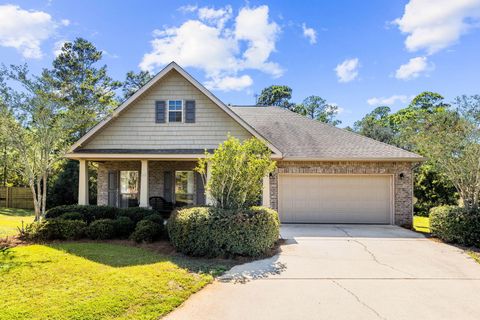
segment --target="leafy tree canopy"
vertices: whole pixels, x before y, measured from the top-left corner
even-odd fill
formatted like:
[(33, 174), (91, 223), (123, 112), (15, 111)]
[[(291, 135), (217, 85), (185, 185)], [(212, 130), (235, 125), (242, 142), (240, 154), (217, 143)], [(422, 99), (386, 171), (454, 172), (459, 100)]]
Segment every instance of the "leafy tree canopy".
[[(391, 144), (425, 155), (422, 145), (418, 143), (415, 138), (419, 133), (427, 128), (428, 119), (433, 115), (443, 113), (449, 108), (449, 104), (445, 103), (443, 98), (440, 94), (432, 92), (423, 92), (414, 98), (408, 106), (392, 114), (391, 109), (387, 106), (381, 106), (376, 108), (354, 124), (353, 130), (361, 134), (379, 141)], [(414, 193), (417, 200), (415, 208), (417, 214), (427, 215), (430, 208), (444, 204), (455, 204), (458, 197), (454, 187), (448, 176), (439, 168), (430, 161), (423, 164), (418, 168), (414, 188)]]
[(126, 100), (138, 90), (142, 87), (154, 77), (147, 71), (141, 71), (137, 73), (131, 71), (126, 74), (126, 79), (122, 85), (123, 99)]
[(389, 144), (394, 143), (395, 137), (395, 131), (391, 121), (390, 116), (391, 109), (387, 106), (378, 106), (371, 112), (366, 115), (360, 120), (355, 122), (353, 127), (353, 131), (357, 132), (363, 135), (374, 139), (378, 141), (384, 142)]
[(102, 57), (102, 51), (98, 50), (92, 43), (82, 38), (78, 38), (71, 42), (66, 42), (61, 49), (60, 53), (53, 62), (52, 69), (45, 69), (43, 72), (43, 77), (48, 80), (53, 88), (55, 89), (68, 112), (74, 114), (69, 118), (74, 119), (75, 123), (72, 127), (72, 141), (77, 139), (83, 135), (93, 126), (111, 112), (112, 109), (117, 105), (116, 94), (115, 90), (121, 86), (121, 83), (112, 79), (108, 74), (106, 65), (100, 66), (98, 65)]
[(391, 122), (395, 125), (401, 128), (409, 127), (414, 128), (416, 122), (421, 121), (429, 114), (440, 112), (444, 111), (450, 107), (450, 105), (444, 102), (444, 97), (437, 93), (431, 92), (426, 91), (421, 93), (415, 97), (412, 101), (407, 107), (400, 110), (391, 116)]
[(264, 106), (277, 106), (282, 107), (288, 109), (293, 109), (295, 105), (289, 101), (292, 97), (292, 90), (290, 87), (283, 85), (273, 85), (263, 89), (257, 100), (257, 105)]
[(425, 91), (416, 96), (412, 101), (409, 106), (410, 108), (417, 109), (426, 110), (431, 112), (435, 112), (440, 108), (448, 108), (449, 104), (445, 103), (443, 96), (435, 92)]
[(338, 106), (332, 104), (328, 104), (325, 99), (321, 98), (322, 97), (312, 95), (304, 99), (303, 102), (295, 107), (294, 111), (307, 117), (310, 119), (317, 120), (322, 122), (331, 124), (336, 126), (342, 122), (334, 117), (338, 114)]
[[(449, 109), (442, 112), (433, 113), (426, 117), (425, 121), (421, 122), (416, 134), (411, 137), (413, 141), (418, 147), (430, 160), (437, 170), (443, 173), (453, 184), (461, 197), (466, 208), (473, 212), (480, 207), (480, 124), (472, 117), (466, 117), (465, 114), (474, 114), (476, 105), (469, 102), (464, 105), (455, 105), (456, 109)], [(466, 99), (474, 103), (475, 99)]]
[(292, 94), (292, 90), (290, 87), (282, 85), (273, 85), (263, 89), (257, 100), (257, 105), (262, 106), (278, 106), (300, 114), (312, 119), (331, 124), (336, 126), (342, 122), (335, 118), (339, 110), (338, 106), (332, 104), (328, 104), (325, 99), (314, 95), (305, 98), (301, 104), (298, 104), (291, 102)]
[[(195, 170), (202, 175), (204, 181), (207, 181), (205, 186), (207, 191), (212, 199), (214, 206), (224, 209), (238, 209), (247, 208), (257, 203), (261, 196), (262, 190), (262, 179), (275, 169), (275, 162), (271, 160), (271, 151), (260, 140), (253, 138), (241, 142), (236, 138), (230, 136), (227, 140), (220, 144), (213, 154), (206, 154), (206, 158), (198, 160), (198, 164)], [(210, 179), (206, 179), (207, 170), (209, 170)]]
[(464, 95), (455, 98), (454, 103), (459, 113), (460, 113), (475, 124), (480, 126), (480, 95), (472, 95), (470, 96)]

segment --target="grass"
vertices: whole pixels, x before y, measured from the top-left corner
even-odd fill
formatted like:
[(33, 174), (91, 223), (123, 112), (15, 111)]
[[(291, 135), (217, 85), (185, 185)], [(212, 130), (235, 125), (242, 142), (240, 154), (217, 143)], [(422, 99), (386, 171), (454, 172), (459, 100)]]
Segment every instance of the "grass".
[[(429, 217), (415, 216), (414, 217), (413, 224), (416, 231), (424, 233), (430, 233), (430, 226)], [(480, 264), (480, 251), (478, 251), (478, 249), (473, 250), (469, 250), (465, 247), (459, 246), (461, 248), (471, 257), (478, 263)]]
[(414, 216), (413, 221), (413, 226), (416, 231), (424, 233), (430, 233), (430, 228), (429, 217), (418, 216)]
[(68, 242), (48, 245), (32, 245), (15, 247), (6, 255), (0, 255), (0, 298), (2, 302), (1, 319), (157, 319), (169, 312), (186, 300), (189, 296), (213, 280), (211, 272), (215, 272), (224, 267), (200, 260), (169, 256), (141, 248), (124, 245), (105, 243), (96, 243)]
[(34, 218), (33, 211), (29, 210), (22, 209), (6, 208), (0, 208), (0, 238), (14, 235), (18, 233), (17, 227), (21, 227), (23, 220), (24, 224), (33, 222)]
[(480, 264), (480, 252), (478, 251), (468, 250), (467, 253), (469, 256), (473, 258), (476, 262)]

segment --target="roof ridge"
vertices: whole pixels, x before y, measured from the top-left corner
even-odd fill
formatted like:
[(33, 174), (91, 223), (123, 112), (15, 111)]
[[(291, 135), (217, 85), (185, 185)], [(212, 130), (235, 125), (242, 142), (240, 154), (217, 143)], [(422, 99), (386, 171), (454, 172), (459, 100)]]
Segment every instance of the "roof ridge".
[(308, 118), (308, 117), (301, 115), (295, 112), (281, 107), (274, 106), (270, 106), (266, 108), (277, 108), (287, 113), (290, 113), (295, 116), (304, 120), (310, 121), (317, 124), (317, 125), (321, 125), (344, 132), (348, 133), (353, 134), (361, 138), (367, 139), (379, 144), (390, 147), (400, 150), (404, 152), (407, 152), (415, 156), (422, 156), (418, 154), (408, 150), (406, 150), (397, 146), (393, 145), (365, 136), (353, 131), (345, 130), (347, 129), (337, 127), (331, 124), (316, 120)]

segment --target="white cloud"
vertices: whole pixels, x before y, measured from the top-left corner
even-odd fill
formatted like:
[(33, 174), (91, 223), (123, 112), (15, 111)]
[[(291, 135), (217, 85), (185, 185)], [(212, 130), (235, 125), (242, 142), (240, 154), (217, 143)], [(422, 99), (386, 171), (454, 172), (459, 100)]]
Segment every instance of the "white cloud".
[(408, 34), (404, 44), (409, 51), (416, 51), (425, 49), (430, 55), (449, 46), (458, 41), (459, 37), (472, 28), (478, 25), (480, 17), (480, 0), (410, 0), (405, 7), (404, 15), (394, 21), (402, 32)]
[(185, 67), (192, 67), (204, 70), (207, 74), (207, 77), (217, 76), (223, 72), (232, 70), (235, 71), (238, 64), (235, 58), (235, 54), (237, 51), (237, 44), (232, 38), (224, 37), (219, 29), (196, 20), (189, 20), (177, 28), (172, 28), (154, 31), (156, 38), (151, 42), (152, 46), (152, 52), (145, 54), (139, 66), (143, 70), (152, 70), (174, 61)]
[(41, 43), (54, 35), (56, 29), (61, 25), (66, 26), (71, 22), (65, 19), (59, 22), (53, 20), (50, 14), (42, 11), (29, 11), (21, 9), (19, 6), (7, 4), (8, 5), (0, 5), (0, 46), (15, 48), (26, 58), (37, 59), (41, 58), (43, 54), (41, 48)]
[(284, 73), (280, 66), (276, 63), (268, 61), (270, 54), (275, 51), (275, 44), (281, 28), (274, 22), (269, 22), (269, 10), (268, 6), (264, 5), (256, 8), (242, 8), (236, 18), (234, 34), (237, 41), (247, 41), (247, 48), (243, 53), (243, 68), (257, 69), (277, 77), (281, 76)]
[(348, 59), (342, 62), (341, 64), (337, 65), (335, 69), (339, 82), (349, 82), (353, 80), (358, 77), (359, 60), (358, 58), (354, 58), (352, 59)]
[(340, 114), (345, 112), (345, 109), (344, 108), (339, 106), (337, 103), (333, 102), (327, 104), (329, 105), (327, 106), (326, 111), (331, 111), (332, 108), (330, 107), (336, 107), (337, 114)]
[(309, 40), (310, 44), (314, 45), (317, 41), (317, 33), (315, 29), (307, 27), (305, 23), (302, 24), (303, 36)]
[(247, 88), (251, 86), (253, 82), (252, 78), (248, 75), (244, 75), (238, 77), (230, 76), (226, 76), (222, 78), (214, 78), (206, 82), (205, 85), (209, 90), (215, 90), (230, 91), (234, 90), (239, 91)]
[(434, 65), (429, 63), (427, 57), (416, 57), (410, 59), (407, 63), (402, 65), (396, 70), (395, 74), (395, 78), (403, 80), (408, 80), (413, 79), (419, 77), (423, 73), (434, 70)]
[(114, 53), (110, 53), (109, 51), (102, 49), (104, 50), (101, 50), (103, 56), (108, 57), (114, 59), (120, 58), (118, 57), (120, 56)]
[(198, 7), (197, 5), (186, 5), (179, 7), (178, 10), (184, 13), (188, 13), (197, 11)]
[(217, 25), (219, 28), (223, 28), (224, 24), (232, 17), (232, 7), (228, 5), (226, 7), (218, 9), (211, 8), (207, 7), (203, 7), (198, 9), (198, 15), (199, 19), (208, 23)]
[(55, 57), (57, 57), (61, 54), (62, 50), (61, 50), (63, 46), (69, 40), (59, 40), (61, 41), (56, 41), (53, 48), (53, 53)]
[(397, 102), (406, 103), (412, 98), (405, 95), (393, 95), (389, 97), (373, 97), (367, 100), (367, 103), (372, 106), (376, 106), (385, 105), (390, 106), (396, 104)]
[[(277, 38), (281, 28), (274, 22), (269, 22), (269, 10), (267, 6), (262, 6), (254, 8), (246, 7), (241, 10), (232, 22), (232, 9), (229, 5), (225, 7), (218, 9), (207, 7), (191, 7), (182, 9), (183, 11), (196, 12), (199, 19), (191, 19), (176, 27), (167, 27), (153, 32), (154, 38), (151, 42), (152, 50), (145, 54), (139, 65), (142, 70), (152, 71), (174, 61), (185, 67), (192, 67), (204, 71), (207, 79), (206, 84), (211, 88), (222, 90), (240, 90), (250, 86), (253, 82), (252, 78), (246, 74), (239, 77), (238, 73), (249, 69), (262, 71), (275, 77), (282, 75), (284, 71), (277, 63), (270, 61), (270, 55), (274, 52)], [(220, 83), (225, 80), (225, 84)]]

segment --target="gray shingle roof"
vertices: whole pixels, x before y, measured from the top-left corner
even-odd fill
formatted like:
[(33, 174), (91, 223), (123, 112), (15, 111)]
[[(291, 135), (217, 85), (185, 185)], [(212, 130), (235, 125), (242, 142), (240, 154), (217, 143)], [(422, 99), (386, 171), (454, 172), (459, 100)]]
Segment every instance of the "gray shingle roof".
[(278, 107), (254, 107), (234, 106), (230, 108), (241, 117), (261, 135), (281, 151), (285, 159), (299, 159), (340, 160), (398, 160), (421, 161), (422, 157), (416, 154), (360, 135), (352, 132), (317, 121), (311, 120), (295, 113)]

